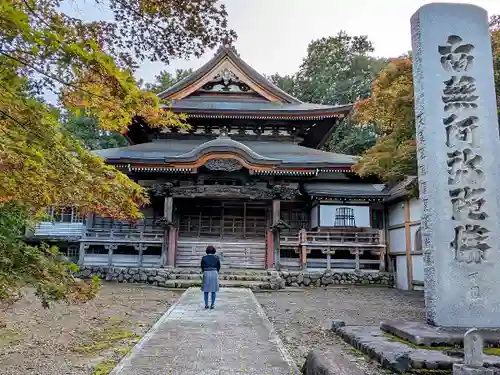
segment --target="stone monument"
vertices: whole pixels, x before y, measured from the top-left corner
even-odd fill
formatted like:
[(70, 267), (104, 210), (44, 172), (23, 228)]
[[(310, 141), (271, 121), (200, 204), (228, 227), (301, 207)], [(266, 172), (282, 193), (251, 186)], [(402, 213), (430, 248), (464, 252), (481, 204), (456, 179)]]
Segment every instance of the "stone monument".
[[(413, 370), (453, 370), (453, 375), (493, 375), (492, 367), (500, 368), (500, 357), (483, 353), (483, 344), (500, 347), (500, 141), (495, 94), (491, 44), (486, 11), (474, 5), (436, 3), (422, 6), (412, 18), (413, 62), (420, 195), (424, 210), (421, 224), (422, 246), (424, 254), (425, 292), (427, 323), (397, 319), (383, 321), (379, 326), (349, 326), (338, 320), (332, 321), (332, 330), (350, 344), (393, 371), (402, 373)], [(463, 364), (456, 358), (464, 354)], [(464, 350), (456, 349), (463, 345)]]
[(494, 82), (491, 43), (488, 27), (488, 16), (485, 10), (476, 6), (464, 4), (432, 3), (422, 7), (412, 16), (413, 69), (415, 92), (417, 144), (420, 196), (424, 209), (421, 227), (424, 257), (426, 310), (428, 323), (438, 326), (464, 328), (476, 327), (485, 328), (500, 327), (500, 142)]
[(494, 371), (492, 369), (483, 367), (484, 363), (483, 346), (483, 339), (478, 329), (474, 328), (466, 332), (464, 336), (464, 363), (453, 363), (453, 375), (494, 375)]

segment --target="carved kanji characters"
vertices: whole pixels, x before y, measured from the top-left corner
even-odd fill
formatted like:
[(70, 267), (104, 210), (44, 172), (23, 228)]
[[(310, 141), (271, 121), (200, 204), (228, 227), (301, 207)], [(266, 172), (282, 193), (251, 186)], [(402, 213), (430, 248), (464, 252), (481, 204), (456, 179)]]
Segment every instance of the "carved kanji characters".
[(454, 147), (458, 144), (463, 142), (468, 144), (469, 146), (474, 147), (476, 146), (475, 139), (475, 133), (477, 129), (479, 119), (475, 116), (469, 116), (461, 120), (457, 120), (459, 116), (453, 114), (442, 120), (445, 126), (446, 132), (446, 145), (449, 147)]
[(482, 166), (482, 157), (469, 148), (462, 150), (457, 150), (448, 153), (448, 171), (449, 175), (448, 182), (449, 185), (455, 185), (459, 184), (472, 186), (481, 184), (484, 180), (484, 174), (481, 168)]
[(443, 92), (442, 100), (445, 105), (444, 109), (447, 111), (451, 109), (468, 108), (477, 108), (477, 103), (475, 103), (479, 97), (473, 93), (476, 91), (475, 79), (473, 77), (465, 76), (458, 77), (453, 75), (450, 79), (444, 82), (445, 86)]
[(492, 247), (488, 243), (489, 238), (487, 234), (489, 231), (485, 228), (479, 225), (466, 224), (464, 225), (458, 225), (455, 229), (455, 237), (451, 245), (455, 252), (455, 257), (459, 262), (472, 263), (479, 263), (484, 259), (486, 250)]
[(453, 207), (453, 220), (483, 220), (488, 216), (484, 209), (485, 201), (483, 197), (486, 189), (480, 188), (472, 188), (467, 186), (465, 187), (451, 190), (450, 195)]
[(438, 50), (441, 56), (440, 62), (445, 70), (451, 72), (464, 72), (470, 70), (473, 64), (474, 56), (471, 54), (475, 47), (471, 44), (464, 44), (462, 38), (455, 35), (448, 36), (447, 45), (442, 46), (438, 46)]

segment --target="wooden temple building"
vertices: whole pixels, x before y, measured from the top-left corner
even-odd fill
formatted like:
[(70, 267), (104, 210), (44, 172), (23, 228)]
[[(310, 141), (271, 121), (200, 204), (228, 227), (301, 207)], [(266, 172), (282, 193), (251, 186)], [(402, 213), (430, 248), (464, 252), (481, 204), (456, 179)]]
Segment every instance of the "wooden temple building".
[[(322, 151), (338, 124), (350, 113), (351, 105), (332, 106), (304, 103), (278, 88), (244, 62), (232, 46), (222, 46), (212, 59), (198, 70), (159, 95), (168, 102), (172, 111), (186, 114), (191, 128), (187, 131), (176, 129), (153, 129), (139, 119), (133, 121), (127, 134), (130, 146), (96, 151), (106, 161), (149, 190), (152, 204), (144, 210), (144, 219), (136, 223), (128, 223), (91, 215), (85, 220), (78, 218), (68, 224), (80, 225), (80, 235), (72, 233), (73, 248), (81, 265), (99, 265), (145, 267), (197, 267), (207, 245), (215, 245), (224, 267), (256, 269), (330, 268), (383, 270), (385, 266), (384, 213), (384, 185), (361, 179), (352, 172), (351, 167), (356, 161), (356, 157)], [(51, 237), (50, 231), (42, 233), (38, 225), (39, 235)]]

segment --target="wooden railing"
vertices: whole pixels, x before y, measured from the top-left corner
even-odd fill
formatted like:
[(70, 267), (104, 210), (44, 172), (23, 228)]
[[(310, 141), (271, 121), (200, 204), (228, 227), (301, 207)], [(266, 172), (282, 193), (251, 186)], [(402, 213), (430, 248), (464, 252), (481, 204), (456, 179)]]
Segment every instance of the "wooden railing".
[(91, 240), (117, 242), (143, 242), (162, 243), (164, 235), (164, 230), (154, 229), (149, 230), (144, 228), (136, 229), (112, 229), (88, 228), (85, 232), (85, 240), (87, 241)]
[(156, 221), (152, 218), (145, 218), (137, 223), (105, 222), (96, 224), (90, 228), (86, 228), (84, 238), (86, 242), (123, 242), (158, 243), (162, 243), (165, 231), (163, 227), (156, 225)]
[(362, 248), (370, 248), (374, 249), (379, 248), (385, 248), (385, 245), (383, 237), (383, 231), (369, 228), (364, 229), (331, 229), (327, 231), (314, 232), (308, 231), (301, 231), (299, 234), (299, 246), (336, 248), (339, 250), (343, 248), (351, 248), (355, 247)]
[[(384, 232), (380, 230), (368, 228), (358, 228), (352, 229), (342, 228), (329, 228), (321, 231), (311, 231), (301, 230), (298, 235), (293, 236), (289, 235), (280, 235), (280, 248), (285, 249), (294, 249), (299, 255), (299, 259), (283, 259), (284, 264), (296, 262), (297, 266), (315, 268), (353, 268), (357, 270), (379, 264), (380, 271), (385, 269), (385, 246)], [(338, 251), (348, 251), (351, 255), (351, 259), (342, 259), (331, 257)], [(308, 259), (308, 255), (314, 250), (322, 251), (320, 252), (326, 256), (323, 258)], [(360, 256), (369, 252), (371, 259), (361, 258)], [(377, 259), (373, 259), (374, 255)]]

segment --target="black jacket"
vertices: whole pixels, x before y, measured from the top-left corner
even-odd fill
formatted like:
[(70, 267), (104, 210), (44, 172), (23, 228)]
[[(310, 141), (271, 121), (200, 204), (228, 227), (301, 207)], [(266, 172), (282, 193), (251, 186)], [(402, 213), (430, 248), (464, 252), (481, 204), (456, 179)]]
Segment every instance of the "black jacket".
[(221, 267), (220, 261), (218, 257), (212, 254), (211, 254), (203, 256), (201, 262), (201, 267), (202, 271), (213, 269), (215, 269), (219, 272)]

